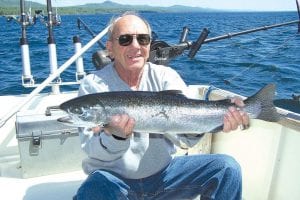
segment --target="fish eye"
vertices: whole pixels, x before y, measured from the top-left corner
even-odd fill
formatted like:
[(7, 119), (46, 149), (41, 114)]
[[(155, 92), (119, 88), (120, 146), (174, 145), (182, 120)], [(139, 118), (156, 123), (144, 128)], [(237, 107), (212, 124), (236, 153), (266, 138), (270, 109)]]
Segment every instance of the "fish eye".
[(72, 109), (71, 108), (71, 112), (75, 114), (83, 114), (83, 110), (77, 107), (76, 107)]

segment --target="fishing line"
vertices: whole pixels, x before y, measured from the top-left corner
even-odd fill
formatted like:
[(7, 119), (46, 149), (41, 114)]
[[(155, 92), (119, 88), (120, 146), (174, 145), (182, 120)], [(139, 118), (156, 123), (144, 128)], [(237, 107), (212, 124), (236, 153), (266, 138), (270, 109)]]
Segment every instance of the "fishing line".
[[(297, 38), (296, 37), (296, 35), (292, 36), (291, 36), (284, 41), (280, 46), (274, 49), (274, 51), (268, 54), (266, 54), (255, 63), (250, 64), (249, 66), (241, 71), (236, 73), (232, 78), (228, 79), (223, 79), (224, 83), (227, 85), (231, 84), (231, 80), (232, 81), (238, 77), (239, 77), (244, 74), (244, 73), (252, 68), (256, 65), (260, 63), (264, 60), (265, 60), (269, 57), (273, 57), (272, 56), (280, 53), (284, 47), (288, 47), (289, 46), (288, 44), (289, 40)], [(250, 78), (249, 75), (248, 77)]]
[[(230, 85), (232, 81), (239, 77), (240, 77), (243, 75), (252, 68), (268, 58), (276, 54), (279, 54), (283, 48), (289, 46), (288, 43), (291, 40), (295, 39), (298, 35), (292, 35), (283, 41), (282, 45), (281, 45), (274, 49), (274, 51), (268, 54), (264, 54), (266, 55), (262, 57), (255, 63), (250, 64), (250, 65), (241, 71), (240, 72), (236, 72), (235, 75), (228, 79), (222, 79), (222, 82), (227, 85)], [(218, 72), (205, 65), (203, 67), (208, 71), (212, 73), (213, 74), (218, 74)], [(212, 84), (217, 83), (220, 81), (212, 81), (208, 83), (210, 84), (208, 85), (214, 85)], [(245, 79), (245, 76), (242, 78)], [(250, 78), (252, 77), (247, 76)], [(283, 32), (282, 30), (281, 34)], [(244, 45), (243, 45), (244, 47), (246, 46)], [(247, 49), (246, 47), (245, 49)]]

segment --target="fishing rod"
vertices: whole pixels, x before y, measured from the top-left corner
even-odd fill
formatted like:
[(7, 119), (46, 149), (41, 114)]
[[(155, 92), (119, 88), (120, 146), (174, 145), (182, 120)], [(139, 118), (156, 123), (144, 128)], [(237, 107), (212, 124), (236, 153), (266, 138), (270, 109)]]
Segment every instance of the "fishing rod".
[[(266, 30), (278, 27), (285, 26), (297, 23), (299, 24), (300, 22), (300, 20), (295, 20), (293, 21), (282, 23), (266, 26), (256, 28), (234, 33), (227, 33), (227, 34), (211, 38), (206, 39), (201, 43), (193, 43), (192, 48), (191, 46), (191, 51), (195, 51), (196, 49), (196, 52), (199, 50), (202, 44), (213, 42), (217, 41), (234, 37), (247, 34), (264, 30)], [(195, 57), (195, 53), (188, 57), (193, 58)], [(203, 29), (202, 33), (205, 32), (207, 32), (207, 29)]]
[(13, 116), (29, 102), (50, 83), (58, 76), (69, 67), (83, 54), (90, 48), (107, 33), (110, 26), (107, 26), (106, 28), (99, 33), (96, 37), (91, 40), (77, 52), (62, 65), (52, 74), (49, 75), (47, 79), (46, 79), (27, 96), (26, 96), (22, 102), (7, 113), (0, 120), (0, 127), (1, 127)]
[(201, 34), (196, 42), (193, 42), (191, 46), (187, 44), (187, 48), (191, 48), (191, 49), (188, 56), (190, 58), (194, 58), (194, 57), (199, 50), (202, 44), (213, 42), (221, 40), (230, 38), (241, 35), (247, 34), (264, 30), (266, 30), (278, 27), (285, 26), (293, 24), (298, 23), (298, 33), (300, 33), (300, 8), (299, 0), (296, 0), (297, 9), (299, 20), (296, 20), (282, 23), (266, 26), (250, 29), (244, 31), (233, 33), (228, 33), (224, 35), (206, 39), (206, 36), (207, 38), (209, 32), (207, 28), (204, 28)]
[(300, 20), (296, 20), (292, 21), (283, 23), (277, 24), (266, 26), (256, 28), (243, 31), (234, 33), (229, 33), (225, 35), (220, 36), (212, 38), (207, 39), (202, 43), (207, 43), (216, 41), (224, 39), (230, 38), (241, 35), (248, 34), (254, 32), (262, 31), (263, 30), (267, 30), (269, 29), (293, 24), (298, 23), (300, 22)]
[(217, 41), (230, 38), (237, 36), (251, 33), (274, 28), (293, 24), (298, 23), (298, 33), (300, 33), (300, 15), (299, 0), (296, 0), (297, 8), (298, 12), (299, 20), (297, 20), (266, 26), (250, 29), (244, 31), (233, 33), (227, 33), (227, 34), (207, 39), (209, 32), (208, 28), (204, 28), (198, 38), (195, 42), (187, 42), (187, 35), (189, 31), (188, 27), (184, 27), (182, 32), (181, 37), (179, 44), (171, 46), (165, 42), (161, 41), (153, 41), (151, 45), (149, 61), (153, 62), (157, 64), (167, 64), (169, 60), (182, 54), (186, 50), (190, 49), (188, 56), (190, 59), (194, 58), (197, 53), (200, 49), (203, 44)]
[[(163, 41), (158, 40), (152, 41), (150, 49), (149, 61), (158, 64), (166, 64), (172, 59), (182, 54), (186, 50), (190, 50), (188, 56), (191, 60), (195, 56), (200, 49), (202, 45), (208, 43), (217, 41), (234, 37), (251, 33), (274, 28), (282, 26), (285, 26), (297, 23), (299, 24), (300, 20), (291, 21), (272, 25), (271, 25), (250, 29), (239, 32), (231, 33), (227, 33), (227, 34), (211, 38), (207, 38), (209, 31), (207, 28), (204, 28), (196, 41), (194, 42), (187, 41), (187, 35), (189, 31), (188, 27), (184, 27), (179, 41), (180, 43), (172, 46)], [(100, 66), (95, 66), (98, 67)]]
[[(55, 41), (53, 32), (53, 28), (55, 24), (55, 22), (53, 16), (51, 0), (47, 0), (47, 8), (48, 18), (46, 24), (46, 25), (48, 29), (48, 38), (47, 38), (49, 53), (50, 72), (50, 74), (54, 74), (58, 67), (57, 62), (56, 44)], [(52, 87), (52, 92), (56, 94), (60, 93), (59, 92), (59, 85), (57, 84), (53, 84)], [(61, 78), (58, 76), (55, 81), (56, 83), (60, 83), (61, 82)]]
[(29, 24), (28, 17), (26, 13), (25, 12), (25, 2), (24, 0), (20, 0), (20, 13), (21, 33), (20, 44), (21, 48), (22, 66), (22, 72), (23, 70), (22, 79), (22, 83), (23, 85), (28, 84), (34, 84), (34, 80), (32, 75), (31, 72), (30, 60), (29, 49), (29, 45), (26, 33), (26, 29)]
[[(82, 24), (85, 30), (86, 30), (92, 35), (93, 39), (96, 35), (88, 26), (82, 19), (78, 17), (77, 20), (77, 25), (80, 30), (80, 24)], [(98, 45), (104, 50), (105, 49), (105, 45), (99, 40), (98, 42), (97, 40)]]
[(299, 0), (296, 0), (297, 9), (299, 21), (298, 26), (298, 33), (300, 33), (300, 5)]
[[(108, 55), (108, 53), (105, 46), (102, 42), (103, 41), (99, 40), (97, 42), (100, 47), (103, 50), (99, 50), (94, 53), (93, 52), (92, 58), (92, 62), (97, 69), (99, 69), (106, 65), (107, 64), (111, 62), (111, 60)], [(81, 24), (83, 25), (84, 29), (88, 31), (92, 37), (93, 39), (96, 35), (84, 21), (79, 17), (77, 19), (77, 25), (79, 29), (81, 28)]]

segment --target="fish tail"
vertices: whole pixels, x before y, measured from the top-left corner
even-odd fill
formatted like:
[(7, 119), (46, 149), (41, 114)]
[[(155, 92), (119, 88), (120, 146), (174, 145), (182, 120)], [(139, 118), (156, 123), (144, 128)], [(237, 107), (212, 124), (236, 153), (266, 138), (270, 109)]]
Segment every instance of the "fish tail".
[(249, 107), (251, 114), (252, 107), (251, 109), (251, 105), (253, 106), (254, 104), (254, 107), (258, 105), (260, 112), (258, 112), (258, 115), (254, 118), (260, 119), (265, 121), (276, 122), (280, 120), (280, 116), (276, 109), (276, 108), (273, 103), (273, 101), (275, 93), (275, 85), (273, 84), (268, 84), (257, 92), (257, 93), (250, 97), (245, 100), (246, 107)]

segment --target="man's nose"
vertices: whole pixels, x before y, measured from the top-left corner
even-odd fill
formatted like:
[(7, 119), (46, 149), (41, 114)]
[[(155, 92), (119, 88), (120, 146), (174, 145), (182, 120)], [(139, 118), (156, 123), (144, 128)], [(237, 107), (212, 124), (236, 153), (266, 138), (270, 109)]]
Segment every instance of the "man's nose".
[(140, 45), (137, 39), (137, 36), (135, 35), (133, 35), (133, 39), (131, 45), (133, 46), (140, 47)]

